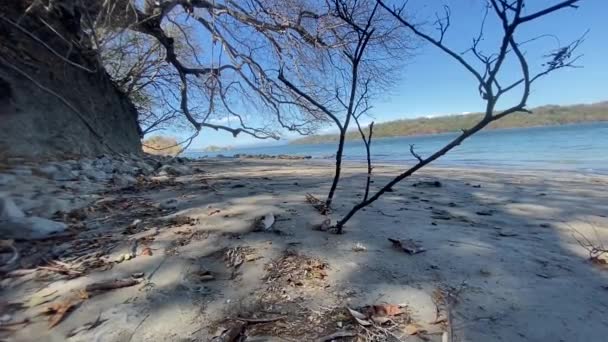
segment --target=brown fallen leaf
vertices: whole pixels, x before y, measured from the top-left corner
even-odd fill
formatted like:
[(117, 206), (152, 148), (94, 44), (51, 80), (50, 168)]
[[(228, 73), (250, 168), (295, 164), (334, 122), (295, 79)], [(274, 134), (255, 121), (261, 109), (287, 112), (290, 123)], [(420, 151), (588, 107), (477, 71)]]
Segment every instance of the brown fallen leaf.
[(52, 304), (45, 309), (44, 314), (51, 315), (49, 319), (49, 328), (52, 328), (58, 324), (64, 319), (68, 312), (74, 308), (82, 302), (76, 299), (69, 299), (62, 302), (57, 302)]
[(126, 287), (133, 286), (140, 283), (138, 280), (130, 278), (123, 279), (119, 279), (95, 283), (88, 285), (85, 289), (88, 293), (106, 291)]
[(306, 196), (306, 201), (310, 204), (318, 211), (322, 214), (325, 215), (330, 213), (330, 209), (325, 205), (325, 202), (317, 198), (313, 195), (309, 193), (306, 193), (305, 198)]
[(372, 305), (371, 310), (373, 315), (385, 316), (389, 316), (390, 317), (399, 315), (403, 313), (403, 311), (398, 305), (390, 304), (382, 304), (378, 305)]
[(416, 335), (427, 332), (423, 329), (418, 325), (416, 324), (407, 324), (404, 329), (405, 333), (409, 335)]
[(89, 299), (90, 297), (89, 293), (84, 289), (80, 289), (79, 291), (78, 289), (78, 294), (79, 298), (83, 299)]
[(141, 255), (148, 256), (152, 256), (153, 254), (153, 253), (150, 247), (145, 247), (140, 254)]
[(217, 209), (215, 210), (214, 210), (209, 213), (208, 212), (208, 216), (212, 216), (213, 215), (221, 212), (221, 210)]
[(33, 295), (32, 296), (25, 305), (26, 307), (31, 308), (54, 300), (59, 296), (55, 296), (51, 297), (51, 296), (59, 291), (55, 290), (50, 292), (46, 293), (43, 291), (38, 292)]
[(421, 253), (427, 250), (423, 248), (417, 244), (417, 243), (410, 239), (405, 240), (401, 240), (390, 238), (387, 239), (392, 242), (393, 246), (394, 247), (404, 251), (407, 253), (411, 255)]

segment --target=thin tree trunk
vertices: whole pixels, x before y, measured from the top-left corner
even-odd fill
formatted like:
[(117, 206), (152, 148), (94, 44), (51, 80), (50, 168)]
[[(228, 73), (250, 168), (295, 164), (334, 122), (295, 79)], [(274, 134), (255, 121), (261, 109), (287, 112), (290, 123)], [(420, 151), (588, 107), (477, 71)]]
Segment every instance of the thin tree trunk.
[(345, 134), (346, 134), (345, 130), (341, 130), (340, 135), (338, 147), (336, 154), (336, 160), (334, 176), (332, 184), (325, 203), (326, 210), (329, 210), (331, 205), (336, 188), (340, 179), (342, 158), (345, 140)]

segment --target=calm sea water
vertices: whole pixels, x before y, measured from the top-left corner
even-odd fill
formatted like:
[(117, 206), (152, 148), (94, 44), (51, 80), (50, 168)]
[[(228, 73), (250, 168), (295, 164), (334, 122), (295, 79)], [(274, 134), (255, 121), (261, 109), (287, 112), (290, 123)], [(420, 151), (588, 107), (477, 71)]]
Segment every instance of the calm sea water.
[[(470, 138), (433, 164), (435, 166), (509, 168), (536, 170), (561, 170), (608, 174), (608, 122), (545, 127), (483, 131)], [(374, 139), (372, 143), (372, 157), (374, 162), (381, 163), (414, 164), (415, 160), (409, 153), (409, 144), (415, 144), (416, 150), (420, 155), (425, 156), (436, 150), (457, 135), (457, 133)], [(270, 154), (309, 155), (315, 158), (331, 160), (336, 151), (336, 143), (323, 144), (266, 146), (240, 148), (220, 153), (226, 156), (231, 156), (238, 153), (257, 154)], [(359, 141), (347, 141), (344, 156), (347, 161), (365, 161), (365, 151), (363, 143)], [(189, 152), (186, 156), (195, 157), (207, 156), (212, 157), (217, 153)]]

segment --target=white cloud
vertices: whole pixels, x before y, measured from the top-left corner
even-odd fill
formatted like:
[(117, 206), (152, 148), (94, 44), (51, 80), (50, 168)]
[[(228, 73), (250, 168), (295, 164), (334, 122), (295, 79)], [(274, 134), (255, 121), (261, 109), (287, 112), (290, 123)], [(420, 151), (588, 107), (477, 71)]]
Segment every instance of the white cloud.
[(232, 121), (229, 117), (225, 117), (221, 118), (213, 118), (208, 120), (209, 123), (214, 124), (226, 124)]

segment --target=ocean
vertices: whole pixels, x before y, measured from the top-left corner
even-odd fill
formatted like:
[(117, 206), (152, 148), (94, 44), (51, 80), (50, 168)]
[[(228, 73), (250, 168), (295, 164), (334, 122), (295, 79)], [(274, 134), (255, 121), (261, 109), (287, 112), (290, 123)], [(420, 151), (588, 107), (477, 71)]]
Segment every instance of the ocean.
[[(487, 130), (478, 133), (433, 163), (432, 166), (459, 167), (482, 167), (500, 169), (539, 170), (558, 170), (608, 174), (608, 122), (511, 129)], [(457, 132), (431, 135), (384, 138), (373, 139), (371, 147), (372, 153), (372, 162), (380, 164), (393, 164), (410, 165), (416, 161), (409, 152), (410, 144), (414, 144), (416, 152), (424, 157), (441, 147), (457, 135)], [(226, 152), (213, 153), (199, 152), (186, 152), (185, 157), (213, 157), (218, 155), (231, 156), (238, 154), (262, 154), (277, 155), (281, 154), (305, 156), (332, 161), (336, 151), (337, 143), (321, 143), (323, 144), (263, 146), (236, 148)], [(363, 143), (358, 140), (346, 142), (344, 157), (346, 161), (365, 161), (366, 155)]]

